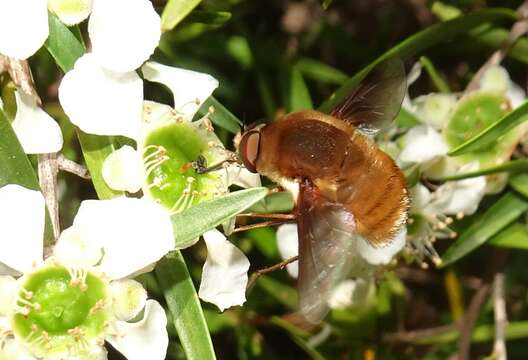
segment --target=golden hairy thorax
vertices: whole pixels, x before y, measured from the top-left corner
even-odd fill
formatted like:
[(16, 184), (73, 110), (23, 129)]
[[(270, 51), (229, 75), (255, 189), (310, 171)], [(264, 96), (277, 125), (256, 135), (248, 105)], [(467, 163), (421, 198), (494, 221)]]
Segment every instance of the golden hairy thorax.
[(315, 111), (305, 111), (291, 114), (263, 128), (261, 134), (259, 156), (256, 167), (260, 173), (278, 182), (284, 177), (293, 180), (310, 179), (328, 200), (345, 205), (355, 217), (359, 233), (377, 246), (391, 239), (406, 219), (406, 212), (408, 205), (408, 198), (403, 175), (392, 159), (382, 151), (369, 139), (351, 125), (334, 117)]

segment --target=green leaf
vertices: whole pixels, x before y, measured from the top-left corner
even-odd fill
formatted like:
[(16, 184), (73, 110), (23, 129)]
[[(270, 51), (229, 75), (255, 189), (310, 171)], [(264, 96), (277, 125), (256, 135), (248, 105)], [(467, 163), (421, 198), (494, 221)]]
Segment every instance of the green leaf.
[[(492, 28), (490, 27), (469, 36), (466, 41), (461, 41), (456, 45), (461, 47), (463, 49), (478, 51), (480, 55), (483, 49), (490, 50), (500, 48), (509, 37), (510, 29), (496, 28)], [(526, 37), (522, 37), (517, 40), (513, 46), (508, 52), (507, 56), (522, 62), (528, 63), (528, 40)]]
[(211, 106), (214, 108), (214, 113), (210, 117), (211, 121), (216, 125), (234, 134), (236, 134), (240, 129), (242, 122), (226, 108), (212, 96), (210, 96), (199, 109), (198, 114), (203, 117), (208, 111)]
[(448, 176), (436, 179), (434, 180), (445, 181), (451, 181), (458, 180), (492, 174), (503, 172), (528, 172), (528, 159), (520, 159), (518, 160), (513, 160), (499, 165), (488, 167), (475, 171)]
[(256, 228), (246, 231), (245, 235), (251, 240), (251, 242), (267, 259), (274, 260), (279, 258), (279, 254), (276, 237), (276, 232), (269, 227), (263, 227), (261, 228)]
[(528, 250), (528, 229), (526, 224), (515, 223), (507, 227), (491, 238), (488, 242), (488, 244), (499, 247), (512, 248), (517, 249)]
[(343, 72), (337, 69), (319, 61), (309, 58), (303, 57), (296, 62), (296, 66), (305, 77), (308, 78), (325, 83), (341, 85), (347, 80), (348, 76)]
[(276, 316), (271, 318), (271, 322), (286, 331), (292, 340), (302, 349), (306, 352), (310, 359), (317, 360), (324, 360), (326, 359), (320, 352), (316, 350), (314, 346), (310, 345), (308, 341), (304, 340), (308, 337), (309, 333), (297, 327), (293, 324)]
[(322, 0), (322, 6), (324, 10), (328, 9), (328, 8), (331, 4), (334, 1), (332, 0)]
[(287, 104), (287, 111), (290, 112), (313, 109), (313, 104), (307, 87), (301, 72), (300, 71), (297, 66), (292, 66), (288, 74), (289, 76), (287, 86), (287, 92), (286, 96)]
[(161, 27), (162, 31), (170, 31), (184, 19), (202, 0), (169, 0), (166, 5), (162, 13), (161, 18)]
[(449, 151), (448, 155), (452, 156), (456, 156), (481, 149), (491, 144), (503, 135), (513, 128), (527, 120), (528, 120), (528, 102), (525, 102), (517, 108), (486, 128), (482, 131), (457, 147)]
[(195, 359), (199, 360), (216, 359), (211, 339), (198, 296), (183, 257), (179, 251), (173, 251), (164, 258), (159, 261), (155, 270), (157, 279), (163, 292), (168, 308), (172, 315), (174, 325), (178, 334), (179, 339), (184, 349), (187, 359)]
[(443, 255), (441, 267), (444, 267), (457, 261), (483, 244), (505, 227), (523, 214), (528, 208), (528, 200), (512, 192), (504, 195), (491, 207), (481, 216), (474, 221), (461, 235), (454, 244), (449, 247)]
[(113, 141), (108, 137), (94, 135), (85, 133), (78, 129), (78, 135), (84, 158), (87, 166), (90, 171), (92, 181), (98, 196), (101, 199), (107, 199), (124, 195), (124, 192), (114, 190), (109, 187), (104, 180), (102, 174), (102, 165), (107, 156), (111, 154), (116, 148)]
[(10, 124), (2, 110), (0, 108), (0, 187), (9, 184), (17, 184), (32, 190), (40, 190), (38, 180), (32, 167)]
[(193, 206), (182, 212), (172, 216), (172, 221), (174, 230), (176, 249), (184, 248), (193, 244), (195, 239), (207, 231), (219, 225), (264, 198), (268, 192), (267, 188), (261, 187), (238, 191), (209, 201), (203, 202), (197, 205)]
[(256, 285), (266, 292), (276, 300), (283, 305), (292, 310), (296, 310), (298, 303), (298, 298), (297, 291), (292, 287), (284, 284), (268, 276), (259, 276)]
[(509, 181), (509, 185), (516, 191), (528, 199), (528, 174), (527, 174), (521, 173), (523, 174), (517, 174), (515, 175), (510, 177)]
[(373, 67), (382, 62), (392, 57), (399, 57), (404, 61), (419, 53), (441, 42), (447, 41), (460, 34), (465, 34), (469, 31), (487, 22), (505, 20), (516, 21), (516, 16), (514, 11), (507, 9), (498, 8), (483, 10), (445, 22), (436, 24), (409, 37), (377, 58), (355, 75), (349, 79), (338, 89), (318, 109), (324, 112), (329, 112), (347, 96), (360, 82)]
[(431, 79), (432, 82), (438, 91), (442, 93), (451, 93), (450, 89), (448, 85), (441, 75), (437, 70), (434, 65), (430, 60), (430, 59), (422, 55), (419, 60), (425, 69)]
[(281, 192), (275, 192), (268, 195), (262, 200), (258, 202), (251, 206), (248, 210), (249, 212), (262, 213), (278, 213), (291, 212), (294, 207), (294, 203), (292, 195), (286, 191)]
[(225, 23), (231, 19), (232, 15), (230, 12), (220, 11), (202, 11), (196, 10), (189, 14), (185, 20), (187, 22), (205, 23), (206, 24), (221, 25)]
[(58, 66), (65, 72), (66, 72), (73, 68), (75, 61), (84, 54), (85, 50), (84, 46), (66, 26), (53, 14), (49, 13), (48, 19), (49, 25), (49, 35), (45, 45), (46, 48), (55, 60)]

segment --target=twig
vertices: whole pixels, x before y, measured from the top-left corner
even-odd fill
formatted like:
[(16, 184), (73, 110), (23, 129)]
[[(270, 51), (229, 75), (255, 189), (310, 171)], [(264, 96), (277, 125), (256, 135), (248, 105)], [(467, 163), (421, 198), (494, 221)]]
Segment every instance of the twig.
[(460, 331), (461, 331), (460, 339), (458, 349), (458, 360), (469, 360), (471, 341), (471, 337), (473, 330), (475, 324), (479, 314), (482, 306), (490, 289), (490, 284), (484, 284), (476, 293), (473, 297), (466, 313), (462, 320)]
[(271, 221), (266, 221), (254, 224), (247, 225), (236, 228), (231, 233), (235, 233), (249, 230), (257, 228), (279, 225), (290, 222), (286, 220), (269, 220)]
[(57, 176), (58, 172), (57, 155), (55, 152), (50, 154), (40, 154), (38, 157), (38, 171), (40, 188), (43, 194), (50, 217), (52, 225), (54, 237), (55, 241), (57, 239), (60, 233), (59, 216), (59, 211), (57, 187)]
[(504, 295), (504, 273), (497, 273), (494, 279), (493, 292), (494, 304), (495, 326), (494, 354), (494, 358), (498, 360), (507, 360), (507, 350), (505, 344), (505, 329), (507, 322), (506, 305)]
[(66, 158), (60, 153), (57, 157), (57, 162), (59, 170), (68, 172), (78, 176), (84, 179), (91, 179), (91, 176), (87, 168), (73, 161)]
[(0, 73), (3, 71), (7, 71), (16, 86), (29, 95), (32, 96), (38, 105), (42, 104), (41, 100), (35, 89), (34, 83), (30, 68), (28, 62), (25, 60), (20, 60), (0, 55)]
[(517, 10), (517, 15), (519, 16), (519, 20), (514, 23), (507, 38), (498, 50), (495, 51), (486, 62), (478, 71), (465, 89), (464, 94), (465, 95), (479, 87), (480, 80), (489, 67), (500, 64), (517, 40), (528, 31), (528, 0), (525, 0), (521, 6)]
[(236, 216), (241, 217), (251, 217), (258, 218), (277, 219), (292, 220), (296, 218), (295, 214), (289, 213), (291, 214), (272, 213), (274, 214), (250, 213), (242, 213), (244, 214), (239, 214)]
[(401, 342), (411, 343), (416, 341), (422, 338), (433, 337), (445, 334), (454, 331), (458, 330), (458, 326), (455, 324), (450, 324), (437, 327), (420, 330), (406, 331), (402, 331), (384, 335), (381, 341), (390, 343)]
[(247, 287), (247, 291), (249, 291), (254, 285), (257, 279), (261, 276), (267, 273), (283, 269), (289, 264), (293, 262), (298, 260), (298, 255), (293, 257), (285, 260), (272, 266), (265, 268), (257, 270), (253, 273), (248, 283)]

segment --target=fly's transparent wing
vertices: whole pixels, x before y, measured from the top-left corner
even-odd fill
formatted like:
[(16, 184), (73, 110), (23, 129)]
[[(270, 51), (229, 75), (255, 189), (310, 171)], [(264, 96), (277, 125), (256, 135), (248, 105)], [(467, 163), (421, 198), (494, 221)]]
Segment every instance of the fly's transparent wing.
[(300, 312), (310, 322), (317, 323), (326, 315), (329, 309), (327, 303), (333, 289), (337, 284), (347, 276), (356, 255), (355, 237), (356, 237), (354, 216), (343, 206), (337, 203), (329, 202), (309, 180), (305, 180), (301, 183), (297, 206), (297, 217), (299, 240), (299, 269), (298, 288), (300, 303)]
[(402, 61), (397, 58), (393, 58), (386, 61), (374, 68), (361, 83), (357, 88), (338, 105), (332, 110), (331, 115), (335, 117), (348, 122), (365, 132), (371, 134), (389, 125), (399, 112), (406, 92), (406, 81), (405, 70)]

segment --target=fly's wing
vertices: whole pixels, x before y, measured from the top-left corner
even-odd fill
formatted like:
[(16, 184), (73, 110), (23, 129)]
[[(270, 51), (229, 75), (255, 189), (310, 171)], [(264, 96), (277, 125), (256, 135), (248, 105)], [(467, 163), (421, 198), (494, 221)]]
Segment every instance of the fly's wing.
[(355, 256), (355, 237), (356, 237), (354, 216), (340, 204), (331, 202), (324, 197), (316, 186), (308, 180), (304, 180), (300, 186), (300, 191), (297, 203), (297, 219), (299, 239), (299, 269), (298, 288), (300, 303), (300, 312), (310, 322), (317, 323), (326, 315), (329, 309), (327, 303), (333, 289), (336, 285), (348, 275)]
[(331, 115), (335, 117), (350, 123), (366, 133), (372, 134), (381, 129), (387, 127), (398, 114), (406, 92), (406, 79), (404, 67), (402, 61), (397, 58), (393, 58), (382, 63), (373, 69), (361, 83), (357, 88), (332, 110)]

